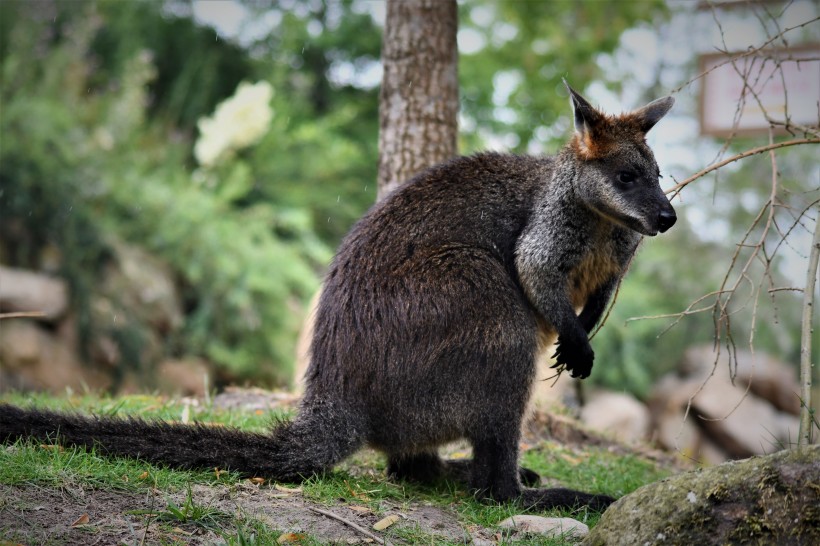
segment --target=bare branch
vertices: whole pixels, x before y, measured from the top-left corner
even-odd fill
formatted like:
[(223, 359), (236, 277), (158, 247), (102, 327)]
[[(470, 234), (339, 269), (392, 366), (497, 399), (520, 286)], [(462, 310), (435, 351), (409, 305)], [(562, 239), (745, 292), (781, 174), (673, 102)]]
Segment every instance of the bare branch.
[(801, 324), (800, 376), (801, 386), (801, 409), (798, 442), (799, 446), (812, 444), (811, 410), (811, 390), (812, 382), (811, 343), (812, 321), (815, 286), (820, 255), (820, 213), (815, 220), (815, 226), (809, 262), (807, 269), (805, 288), (803, 292), (803, 308)]
[(665, 194), (677, 193), (685, 186), (709, 173), (741, 159), (780, 148), (791, 146), (807, 144), (820, 144), (820, 138), (807, 138), (805, 139), (796, 139), (767, 145), (751, 149), (714, 164), (687, 178), (666, 191)]

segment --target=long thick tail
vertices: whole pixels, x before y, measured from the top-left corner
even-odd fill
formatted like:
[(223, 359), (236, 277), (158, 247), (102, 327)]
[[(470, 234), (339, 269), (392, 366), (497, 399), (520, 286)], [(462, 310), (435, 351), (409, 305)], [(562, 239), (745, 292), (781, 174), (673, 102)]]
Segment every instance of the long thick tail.
[(0, 442), (9, 443), (22, 437), (96, 449), (110, 455), (126, 456), (180, 468), (217, 468), (237, 471), (246, 476), (260, 476), (283, 481), (298, 480), (329, 468), (360, 446), (357, 438), (350, 437), (350, 428), (322, 422), (309, 414), (290, 422), (282, 422), (268, 434), (249, 433), (226, 427), (176, 424), (132, 418), (125, 419), (79, 415), (36, 409), (26, 409), (0, 403)]

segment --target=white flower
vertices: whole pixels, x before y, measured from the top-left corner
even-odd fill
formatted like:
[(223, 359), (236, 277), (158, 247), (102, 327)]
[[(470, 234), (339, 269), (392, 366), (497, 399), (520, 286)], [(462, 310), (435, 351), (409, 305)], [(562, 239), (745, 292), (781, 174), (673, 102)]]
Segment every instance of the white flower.
[(219, 104), (211, 117), (201, 118), (198, 122), (200, 136), (194, 148), (195, 157), (201, 166), (210, 167), (229, 157), (236, 151), (258, 142), (268, 130), (273, 114), (270, 102), (273, 95), (273, 87), (267, 82), (261, 81), (255, 84), (240, 83), (234, 95)]

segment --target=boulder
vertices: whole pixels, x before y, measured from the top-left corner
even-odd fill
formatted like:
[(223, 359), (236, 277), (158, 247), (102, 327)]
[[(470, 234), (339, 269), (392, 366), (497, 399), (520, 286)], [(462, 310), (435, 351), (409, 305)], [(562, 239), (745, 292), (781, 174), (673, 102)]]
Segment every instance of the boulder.
[(157, 387), (160, 391), (184, 396), (205, 397), (210, 380), (211, 371), (207, 362), (197, 357), (189, 357), (182, 359), (170, 359), (160, 362), (157, 367), (156, 379)]
[[(663, 447), (679, 450), (685, 455), (711, 464), (730, 458), (740, 458), (767, 453), (791, 444), (796, 439), (799, 422), (795, 409), (800, 409), (797, 394), (799, 388), (794, 369), (763, 354), (753, 354), (747, 351), (738, 351), (734, 382), (731, 376), (726, 351), (718, 358), (711, 346), (694, 348), (687, 351), (680, 367), (681, 373), (664, 376), (654, 387), (648, 402), (652, 419), (653, 438)], [(798, 401), (797, 408), (789, 404), (789, 400)]]
[[(732, 364), (736, 384), (748, 389), (755, 395), (766, 400), (779, 410), (799, 416), (800, 404), (798, 394), (800, 390), (796, 367), (780, 361), (765, 353), (756, 353), (740, 349), (735, 352), (735, 358)], [(687, 350), (681, 363), (681, 373), (690, 378), (706, 378), (713, 374), (730, 380), (730, 361), (728, 352), (723, 348), (719, 356), (712, 345), (701, 345)]]
[(49, 332), (41, 328), (32, 321), (16, 319), (4, 319), (0, 331), (0, 366), (4, 387), (27, 390), (45, 390), (55, 393), (64, 393), (67, 387), (76, 391), (91, 390), (103, 390), (110, 387), (111, 381), (107, 375), (84, 366), (67, 346)]
[(66, 311), (68, 304), (68, 291), (65, 283), (62, 279), (32, 271), (8, 267), (0, 265), (0, 312), (14, 312), (40, 313), (43, 317), (38, 317), (49, 321), (53, 321), (61, 317)]
[(166, 334), (180, 327), (183, 321), (182, 307), (171, 270), (165, 263), (155, 256), (138, 247), (117, 241), (110, 243), (115, 257), (104, 273), (101, 294), (116, 303), (115, 307), (122, 308), (159, 333)]
[(815, 445), (726, 463), (692, 472), (683, 473), (643, 487), (620, 499), (609, 508), (582, 543), (587, 546), (598, 546), (682, 544), (712, 545), (735, 544), (768, 544), (806, 546), (820, 544), (820, 487), (820, 446)]
[(648, 407), (630, 395), (623, 393), (600, 391), (595, 391), (589, 395), (587, 404), (581, 409), (580, 416), (582, 422), (593, 429), (606, 432), (618, 440), (629, 443), (635, 443), (645, 441), (649, 432), (650, 418)]

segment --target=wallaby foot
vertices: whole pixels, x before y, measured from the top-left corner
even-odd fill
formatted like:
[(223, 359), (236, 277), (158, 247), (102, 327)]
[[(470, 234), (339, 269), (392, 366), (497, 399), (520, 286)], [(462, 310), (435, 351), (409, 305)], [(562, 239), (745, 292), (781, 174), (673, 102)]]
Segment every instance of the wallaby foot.
[[(473, 459), (465, 459), (449, 460), (444, 460), (447, 478), (460, 483), (468, 484), (471, 482), (473, 469)], [(519, 479), (524, 486), (531, 487), (537, 487), (540, 483), (541, 476), (534, 471), (525, 467), (518, 467)]]
[[(428, 484), (442, 478), (464, 485), (469, 485), (472, 479), (473, 459), (454, 459), (442, 460), (436, 453), (423, 453), (409, 456), (391, 456), (388, 462), (387, 475), (395, 479)], [(540, 484), (540, 475), (533, 470), (523, 467), (518, 467), (519, 478), (524, 486), (535, 487)]]

